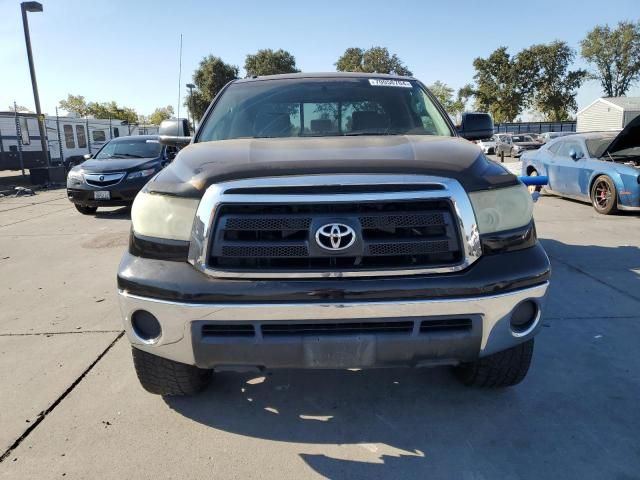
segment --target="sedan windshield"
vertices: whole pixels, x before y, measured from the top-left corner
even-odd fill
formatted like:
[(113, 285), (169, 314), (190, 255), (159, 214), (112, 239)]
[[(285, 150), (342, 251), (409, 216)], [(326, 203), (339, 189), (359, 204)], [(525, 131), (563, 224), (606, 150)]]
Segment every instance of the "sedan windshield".
[(352, 78), (330, 79), (307, 78), (254, 81), (234, 83), (228, 87), (202, 125), (196, 142), (244, 138), (307, 137), (370, 135), (454, 135), (448, 124), (432, 100), (416, 81), (393, 80), (370, 78)]
[(96, 154), (95, 159), (101, 160), (114, 159), (137, 158), (154, 158), (159, 156), (163, 146), (157, 140), (143, 139), (128, 139), (126, 140), (118, 140), (109, 142)]

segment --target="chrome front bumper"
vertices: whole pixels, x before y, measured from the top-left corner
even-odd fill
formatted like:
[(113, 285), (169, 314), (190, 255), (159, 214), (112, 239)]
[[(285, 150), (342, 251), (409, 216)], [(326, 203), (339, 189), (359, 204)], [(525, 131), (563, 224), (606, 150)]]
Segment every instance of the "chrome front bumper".
[[(119, 299), (127, 335), (133, 346), (158, 356), (184, 363), (205, 367), (243, 364), (242, 352), (250, 353), (251, 359), (246, 366), (287, 366), (314, 367), (313, 363), (305, 362), (308, 339), (303, 340), (302, 336), (288, 339), (288, 344), (298, 341), (297, 358), (281, 359), (274, 364), (268, 359), (261, 359), (258, 354), (266, 341), (262, 337), (247, 339), (224, 338), (224, 348), (218, 349), (214, 365), (203, 365), (198, 359), (197, 350), (201, 347), (193, 326), (194, 322), (257, 322), (261, 323), (291, 321), (313, 323), (340, 320), (388, 320), (402, 318), (440, 318), (466, 316), (476, 318), (479, 326), (479, 357), (486, 356), (507, 349), (533, 337), (542, 325), (540, 320), (548, 286), (547, 282), (533, 287), (489, 296), (476, 297), (387, 302), (236, 304), (199, 304), (173, 302), (130, 295), (120, 289)], [(395, 334), (367, 336), (368, 366), (394, 365), (393, 356), (398, 352), (406, 361), (412, 354), (397, 349), (403, 339)], [(145, 310), (153, 314), (161, 323), (162, 333), (156, 342), (146, 342), (137, 336), (131, 325), (131, 315), (138, 310)], [(511, 311), (524, 300), (533, 300), (540, 308), (534, 324), (524, 333), (513, 333), (510, 324)], [(400, 362), (415, 365), (429, 364), (430, 354), (428, 350), (429, 334), (415, 332), (406, 336), (406, 349), (415, 349), (415, 357), (412, 361)], [(439, 361), (432, 363), (457, 363), (456, 342), (448, 342), (437, 344)], [(340, 338), (342, 349), (351, 342), (360, 349), (363, 345), (362, 336), (354, 335)], [(238, 349), (226, 360), (221, 353), (237, 345)], [(267, 352), (278, 352), (278, 343), (272, 341)], [(452, 351), (441, 352), (443, 345)], [(216, 349), (216, 345), (209, 345), (205, 348)], [(392, 342), (394, 349), (387, 348)], [(381, 355), (385, 361), (378, 361)], [(328, 345), (335, 339), (329, 339)]]

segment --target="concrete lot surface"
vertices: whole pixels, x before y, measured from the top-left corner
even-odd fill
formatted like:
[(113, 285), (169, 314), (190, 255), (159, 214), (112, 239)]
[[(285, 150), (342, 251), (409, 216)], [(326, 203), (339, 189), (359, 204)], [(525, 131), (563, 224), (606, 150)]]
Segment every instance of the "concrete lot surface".
[(544, 195), (534, 208), (538, 232), (553, 262), (553, 280), (542, 332), (537, 339), (532, 369), (523, 385), (507, 390), (474, 390), (459, 385), (448, 369), (347, 371), (273, 371), (265, 375), (221, 373), (205, 393), (195, 398), (165, 399), (145, 393), (136, 380), (126, 339), (122, 337), (115, 293), (115, 272), (130, 229), (129, 213), (121, 209), (101, 212), (96, 217), (79, 215), (59, 190), (18, 199), (0, 199), (0, 419), (0, 479), (253, 478), (296, 479), (316, 478), (533, 479), (640, 479), (640, 348), (640, 215), (603, 216), (587, 205)]

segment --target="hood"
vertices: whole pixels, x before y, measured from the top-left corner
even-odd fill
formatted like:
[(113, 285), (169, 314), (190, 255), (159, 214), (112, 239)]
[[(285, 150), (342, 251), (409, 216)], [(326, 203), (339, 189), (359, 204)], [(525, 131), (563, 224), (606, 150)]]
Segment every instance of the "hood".
[(640, 115), (638, 115), (616, 136), (605, 150), (601, 156), (604, 156), (608, 154), (613, 154), (619, 151), (640, 146)]
[(344, 136), (338, 137), (325, 137), (254, 139), (241, 139), (196, 143), (183, 149), (169, 167), (165, 168), (147, 187), (150, 191), (189, 197), (200, 197), (210, 185), (224, 181), (251, 178), (277, 176), (322, 174), (391, 174), (396, 173), (433, 175), (453, 178), (461, 182), (467, 191), (474, 191), (496, 187), (517, 184), (517, 178), (495, 163), (488, 160), (473, 143), (456, 137), (418, 136)]
[(100, 173), (117, 172), (142, 169), (148, 164), (156, 163), (160, 157), (155, 157), (153, 158), (140, 158), (118, 159), (107, 159), (103, 160), (91, 159), (87, 160), (79, 165), (80, 169), (89, 173)]

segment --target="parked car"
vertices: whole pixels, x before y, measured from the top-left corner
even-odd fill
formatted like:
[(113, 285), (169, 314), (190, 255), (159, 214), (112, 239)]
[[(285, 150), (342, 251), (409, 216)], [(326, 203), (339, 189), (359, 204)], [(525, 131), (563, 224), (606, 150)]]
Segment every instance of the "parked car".
[(86, 160), (69, 171), (67, 178), (67, 196), (79, 212), (87, 215), (95, 213), (99, 207), (131, 205), (136, 195), (153, 175), (157, 173), (169, 163), (175, 155), (176, 147), (168, 147), (161, 144), (157, 135), (142, 135), (115, 138), (104, 145), (95, 155), (85, 155)]
[(528, 175), (547, 175), (549, 179), (548, 190), (562, 196), (591, 202), (596, 211), (603, 214), (610, 214), (618, 210), (629, 210), (640, 211), (640, 116), (619, 133), (611, 132), (577, 134), (552, 140), (537, 151), (525, 153), (522, 158), (522, 173)]
[(542, 134), (541, 133), (542, 141), (543, 143), (547, 143), (551, 140), (564, 136), (570, 135), (574, 135), (576, 133), (574, 132), (546, 132)]
[(525, 150), (533, 150), (538, 148), (542, 145), (538, 142), (537, 142), (528, 134), (525, 135), (521, 134), (506, 134), (497, 142), (495, 147), (496, 155), (500, 156), (504, 152), (504, 156), (515, 157), (519, 157)]
[(495, 151), (496, 140), (495, 135), (486, 139), (482, 139), (477, 141), (476, 144), (482, 149), (483, 153), (488, 154), (493, 154)]
[(530, 194), (518, 178), (484, 156), (470, 141), (490, 136), (494, 126), (488, 114), (464, 114), (458, 132), (444, 110), (423, 84), (411, 77), (363, 73), (301, 74), (239, 79), (228, 84), (213, 101), (193, 139), (185, 138), (173, 130), (160, 140), (174, 145), (191, 141), (171, 164), (145, 186), (133, 203), (130, 246), (118, 269), (119, 301), (138, 379), (146, 390), (160, 395), (193, 394), (206, 386), (214, 369), (279, 368), (350, 368), (452, 365), (466, 385), (503, 387), (520, 383), (529, 369), (550, 275), (549, 260), (536, 237)]
[(528, 133), (529, 136), (535, 141), (539, 143), (544, 143), (543, 136), (542, 138), (542, 134), (534, 133)]

